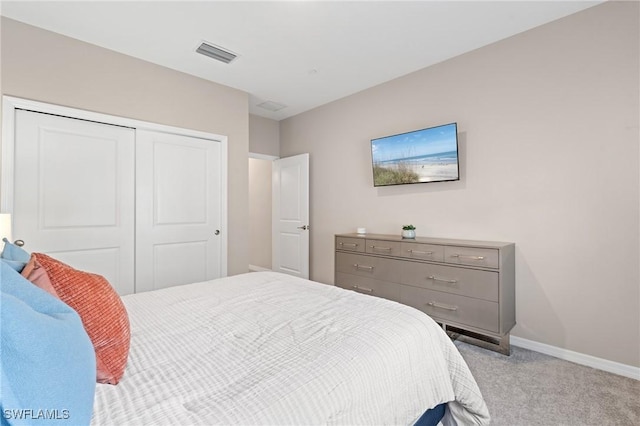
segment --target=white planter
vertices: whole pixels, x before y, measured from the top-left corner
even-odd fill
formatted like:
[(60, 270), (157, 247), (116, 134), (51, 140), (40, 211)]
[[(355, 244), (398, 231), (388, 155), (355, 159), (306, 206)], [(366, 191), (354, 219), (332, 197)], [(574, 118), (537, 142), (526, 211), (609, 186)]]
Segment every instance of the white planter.
[(402, 237), (406, 239), (414, 239), (416, 236), (415, 230), (403, 230), (402, 233)]

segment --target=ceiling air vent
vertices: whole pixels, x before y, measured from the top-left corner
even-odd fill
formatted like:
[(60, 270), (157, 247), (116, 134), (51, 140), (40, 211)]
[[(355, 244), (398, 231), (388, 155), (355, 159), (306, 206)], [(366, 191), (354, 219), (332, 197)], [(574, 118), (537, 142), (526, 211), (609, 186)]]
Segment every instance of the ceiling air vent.
[(284, 108), (286, 108), (286, 105), (271, 101), (267, 101), (257, 105), (258, 107), (274, 112), (276, 112)]
[(195, 50), (199, 53), (217, 60), (228, 64), (234, 60), (237, 56), (237, 55), (221, 48), (204, 42)]

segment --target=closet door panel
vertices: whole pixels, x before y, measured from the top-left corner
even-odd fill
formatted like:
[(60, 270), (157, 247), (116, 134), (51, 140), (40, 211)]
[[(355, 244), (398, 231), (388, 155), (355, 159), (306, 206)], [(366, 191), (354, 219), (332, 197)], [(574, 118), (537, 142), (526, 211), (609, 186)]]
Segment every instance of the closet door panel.
[[(156, 225), (194, 224), (199, 225), (207, 224), (207, 161), (206, 146), (201, 148), (163, 143), (157, 143), (154, 147), (154, 184), (155, 196), (154, 221)], [(165, 174), (161, 171), (172, 171)]]
[(212, 279), (220, 277), (221, 240), (215, 230), (220, 230), (221, 208), (221, 144), (215, 141), (158, 132), (137, 130), (136, 142), (136, 292), (146, 291)]
[(15, 239), (24, 239), (27, 251), (46, 253), (78, 269), (103, 275), (120, 294), (132, 293), (134, 289), (134, 159), (135, 134), (134, 129), (21, 110), (16, 111), (15, 173), (13, 218)]

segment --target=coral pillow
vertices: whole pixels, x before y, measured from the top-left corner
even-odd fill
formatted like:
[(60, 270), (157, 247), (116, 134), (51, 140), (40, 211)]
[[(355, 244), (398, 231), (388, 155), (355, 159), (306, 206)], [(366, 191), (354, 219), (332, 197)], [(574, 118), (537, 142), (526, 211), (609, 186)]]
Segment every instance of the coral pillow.
[(86, 331), (92, 342), (96, 353), (97, 379), (99, 383), (117, 384), (123, 375), (127, 361), (130, 343), (130, 326), (127, 312), (119, 296), (105, 278), (99, 275), (77, 270), (59, 261), (41, 253), (34, 253), (35, 259), (46, 271), (52, 285), (60, 299), (76, 311), (81, 318)]

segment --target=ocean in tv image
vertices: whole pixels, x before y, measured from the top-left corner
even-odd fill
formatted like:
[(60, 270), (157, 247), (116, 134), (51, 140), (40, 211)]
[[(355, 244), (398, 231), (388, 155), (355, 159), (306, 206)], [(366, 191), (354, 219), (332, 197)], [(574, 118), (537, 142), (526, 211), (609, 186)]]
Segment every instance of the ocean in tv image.
[(459, 180), (458, 160), (457, 131), (456, 123), (371, 140), (371, 144), (374, 176), (374, 185), (379, 186), (426, 182)]

